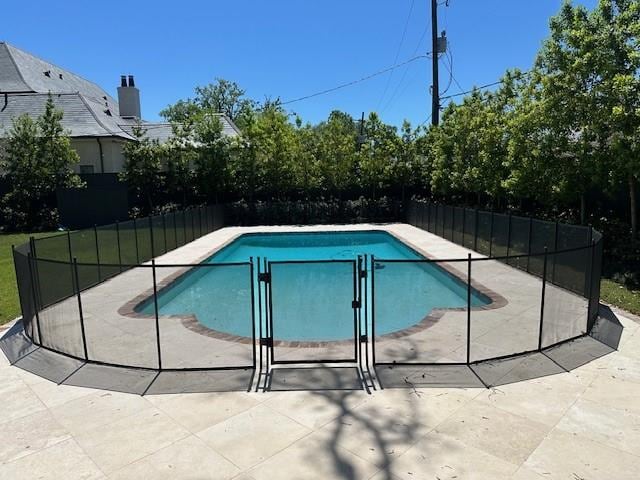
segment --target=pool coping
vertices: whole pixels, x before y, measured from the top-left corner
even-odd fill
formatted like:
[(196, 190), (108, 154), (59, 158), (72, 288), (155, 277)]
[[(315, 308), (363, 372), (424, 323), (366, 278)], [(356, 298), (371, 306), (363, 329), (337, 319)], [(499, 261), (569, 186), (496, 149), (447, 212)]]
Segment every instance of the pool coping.
[[(181, 322), (184, 327), (194, 332), (208, 337), (240, 344), (253, 344), (255, 340), (255, 334), (250, 337), (226, 333), (207, 327), (198, 320), (196, 314), (186, 315), (158, 315), (158, 319), (173, 319)], [(156, 294), (160, 294), (169, 288), (182, 277), (188, 274), (202, 262), (219, 252), (244, 235), (260, 234), (260, 232), (240, 232), (233, 235), (214, 249), (203, 255), (197, 257), (193, 265), (181, 267), (176, 271), (156, 283)], [(425, 330), (436, 323), (448, 312), (459, 312), (469, 310), (465, 307), (433, 308), (424, 318), (417, 323), (404, 329), (380, 335), (375, 335), (375, 339), (390, 340), (410, 336)], [(456, 281), (465, 285), (468, 283), (460, 277), (460, 272), (449, 265), (439, 260), (411, 242), (384, 228), (361, 230), (356, 232), (382, 232), (388, 234), (408, 248), (434, 263)], [(154, 294), (154, 287), (144, 291), (128, 301), (117, 310), (118, 314), (132, 318), (144, 319), (155, 318), (155, 314), (145, 314), (135, 311), (139, 306), (148, 301)], [(472, 280), (471, 286), (474, 290), (487, 297), (491, 302), (485, 305), (471, 307), (470, 311), (484, 311), (502, 308), (508, 304), (506, 298), (479, 282)], [(352, 345), (358, 341), (354, 334), (354, 339), (323, 341), (302, 341), (274, 340), (272, 345), (287, 348), (320, 348), (330, 346)], [(355, 233), (349, 230), (324, 231), (328, 234), (343, 233)], [(291, 234), (308, 232), (283, 231), (276, 234)], [(256, 322), (252, 322), (252, 328), (255, 333)], [(156, 266), (162, 268), (162, 264)]]

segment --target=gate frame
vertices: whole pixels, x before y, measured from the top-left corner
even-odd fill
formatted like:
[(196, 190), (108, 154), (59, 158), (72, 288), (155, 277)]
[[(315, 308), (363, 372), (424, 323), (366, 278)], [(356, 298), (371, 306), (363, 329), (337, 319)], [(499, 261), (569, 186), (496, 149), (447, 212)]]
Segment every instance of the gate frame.
[[(361, 303), (358, 286), (359, 282), (358, 262), (357, 258), (352, 260), (340, 260), (336, 259), (318, 260), (295, 260), (267, 261), (265, 258), (266, 268), (266, 275), (263, 279), (267, 285), (265, 290), (267, 294), (267, 318), (266, 325), (267, 329), (266, 336), (267, 356), (267, 365), (308, 364), (343, 364), (347, 363), (351, 364), (358, 365), (360, 360), (359, 356), (360, 340), (360, 329), (358, 312), (361, 307)], [(353, 358), (327, 359), (293, 359), (277, 360), (275, 356), (275, 348), (273, 336), (274, 317), (273, 312), (272, 289), (272, 275), (271, 266), (278, 264), (325, 264), (332, 263), (350, 264), (352, 267), (352, 279), (353, 291), (351, 308), (353, 313)]]

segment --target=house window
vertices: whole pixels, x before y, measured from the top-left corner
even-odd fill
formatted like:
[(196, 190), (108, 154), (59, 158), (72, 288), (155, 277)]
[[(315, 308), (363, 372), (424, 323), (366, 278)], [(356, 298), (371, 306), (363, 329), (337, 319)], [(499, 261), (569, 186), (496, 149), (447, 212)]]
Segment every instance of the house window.
[(92, 165), (80, 165), (80, 174), (93, 174), (94, 172), (94, 166)]

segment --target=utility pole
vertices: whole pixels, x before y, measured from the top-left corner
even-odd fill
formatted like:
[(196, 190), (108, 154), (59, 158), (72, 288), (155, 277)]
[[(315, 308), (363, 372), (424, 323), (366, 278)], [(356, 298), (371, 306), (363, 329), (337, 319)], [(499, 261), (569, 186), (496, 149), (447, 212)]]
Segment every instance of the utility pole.
[(438, 0), (431, 0), (432, 20), (432, 74), (433, 78), (432, 85), (432, 125), (438, 125), (439, 123), (440, 100), (439, 95), (439, 82), (438, 59), (438, 50), (439, 52), (438, 44), (439, 34), (438, 36), (437, 12)]

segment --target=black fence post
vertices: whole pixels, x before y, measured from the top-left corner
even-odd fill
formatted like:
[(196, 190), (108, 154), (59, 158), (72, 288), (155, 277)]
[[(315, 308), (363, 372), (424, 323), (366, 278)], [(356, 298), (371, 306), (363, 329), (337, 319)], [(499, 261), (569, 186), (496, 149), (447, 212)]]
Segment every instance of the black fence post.
[(452, 215), (451, 222), (451, 240), (454, 244), (455, 242), (455, 220), (456, 216), (455, 215), (456, 207), (452, 207), (451, 210)]
[(74, 257), (72, 251), (72, 244), (71, 239), (70, 232), (71, 231), (67, 230), (67, 241), (68, 251), (69, 261), (72, 278), (73, 281), (74, 270), (73, 265), (73, 259)]
[(184, 239), (184, 244), (188, 243), (187, 236), (186, 214), (186, 213), (186, 209), (182, 211), (183, 217), (183, 221)]
[[(588, 275), (585, 275), (585, 282), (584, 293), (586, 297), (588, 292), (590, 292), (590, 288), (592, 283), (591, 278), (593, 267), (593, 252), (594, 248), (593, 235), (593, 227), (589, 226), (588, 242), (587, 243), (591, 249), (589, 259), (589, 266)], [(589, 296), (590, 299), (590, 293)]]
[(172, 213), (173, 223), (173, 229), (174, 233), (175, 247), (177, 248), (179, 247), (177, 235), (177, 225), (176, 218), (177, 214), (175, 211)]
[(374, 255), (371, 255), (371, 266), (370, 270), (371, 278), (371, 347), (372, 361), (375, 372), (376, 359), (375, 340), (376, 335), (375, 330), (375, 271), (375, 259)]
[[(508, 222), (507, 241), (507, 245), (506, 256), (508, 257), (510, 253), (510, 249), (512, 233), (512, 214), (513, 213), (509, 212), (508, 217)], [(509, 261), (507, 258), (507, 263), (509, 263)]]
[(462, 207), (462, 240), (461, 244), (464, 248), (466, 245), (466, 207)]
[(139, 246), (137, 231), (137, 221), (135, 217), (133, 218), (134, 232), (135, 245), (136, 257), (136, 263), (140, 265)]
[(472, 270), (471, 272), (472, 267), (471, 252), (468, 255), (467, 283), (467, 339), (466, 352), (467, 364), (470, 364), (471, 334), (471, 300), (472, 278), (471, 280)]
[(120, 232), (119, 221), (116, 221), (116, 233), (117, 247), (118, 257), (119, 271), (122, 272), (122, 264), (121, 245)]
[[(590, 328), (592, 321), (591, 321), (593, 314), (592, 308), (592, 304), (594, 303), (592, 298), (593, 294), (593, 285), (595, 266), (595, 254), (596, 244), (595, 240), (591, 240), (591, 245), (590, 266), (589, 273), (587, 281), (589, 282), (587, 291), (588, 293), (588, 302), (587, 329), (587, 333), (589, 333)], [(599, 306), (599, 300), (598, 303)]]
[(530, 272), (530, 259), (532, 251), (532, 247), (531, 244), (532, 240), (533, 218), (529, 217), (528, 238), (528, 250), (527, 263), (526, 270), (529, 274)]
[[(553, 251), (556, 252), (558, 251), (558, 242), (559, 226), (559, 222), (557, 219), (555, 222), (554, 243), (554, 247)], [(554, 255), (552, 267), (551, 282), (552, 283), (556, 282), (555, 281), (555, 275), (556, 269), (557, 255)]]
[(77, 263), (77, 259), (73, 257), (73, 266), (74, 276), (72, 281), (77, 299), (80, 320), (81, 334), (83, 346), (83, 351), (85, 360), (89, 361), (87, 346), (85, 329), (81, 296), (79, 282), (78, 268)]
[(543, 321), (544, 317), (545, 294), (546, 286), (546, 280), (548, 257), (548, 253), (546, 245), (544, 251), (544, 256), (543, 271), (542, 280), (541, 301), (539, 331), (538, 350), (542, 350)]
[[(254, 263), (252, 255), (249, 260), (250, 264), (250, 277), (251, 305), (251, 318), (252, 340), (252, 363), (254, 370), (256, 367), (256, 340), (255, 309), (254, 268)], [(251, 385), (249, 385), (248, 392), (251, 388)]]
[(148, 221), (150, 236), (151, 258), (155, 258), (154, 234), (153, 232), (152, 217), (148, 215)]
[(32, 235), (29, 240), (31, 256), (32, 256), (34, 260), (33, 267), (33, 273), (36, 280), (34, 284), (36, 287), (36, 294), (39, 307), (43, 305), (42, 299), (42, 295), (40, 285), (39, 269), (37, 263), (38, 259), (36, 250), (35, 239)]
[(474, 229), (474, 246), (472, 250), (477, 251), (478, 234), (479, 214), (478, 208), (475, 208)]
[(161, 344), (160, 339), (159, 314), (158, 307), (157, 288), (156, 271), (156, 267), (155, 258), (152, 258), (152, 267), (153, 289), (154, 308), (155, 314), (156, 340), (157, 345), (158, 363), (158, 370), (162, 370)]
[(492, 257), (493, 249), (493, 241), (494, 221), (494, 214), (493, 210), (491, 210), (490, 215), (490, 228), (489, 249), (489, 257)]
[(32, 300), (34, 303), (34, 308), (36, 319), (36, 324), (38, 332), (38, 342), (35, 342), (35, 334), (31, 340), (38, 345), (38, 344), (42, 346), (42, 332), (40, 323), (39, 312), (40, 304), (38, 301), (38, 288), (36, 287), (37, 281), (34, 271), (32, 261), (34, 261), (31, 252), (27, 253), (27, 258), (29, 269), (30, 280), (31, 286)]
[(167, 243), (166, 218), (166, 214), (164, 213), (161, 214), (163, 229), (164, 246), (164, 250), (165, 254), (168, 250)]
[(99, 284), (102, 278), (101, 275), (101, 265), (99, 249), (98, 235), (97, 231), (97, 227), (94, 223), (94, 235), (96, 251), (97, 274), (98, 276), (98, 282)]
[(427, 213), (427, 218), (426, 231), (430, 231), (431, 219), (431, 206), (430, 202), (426, 202), (424, 205), (426, 209)]

